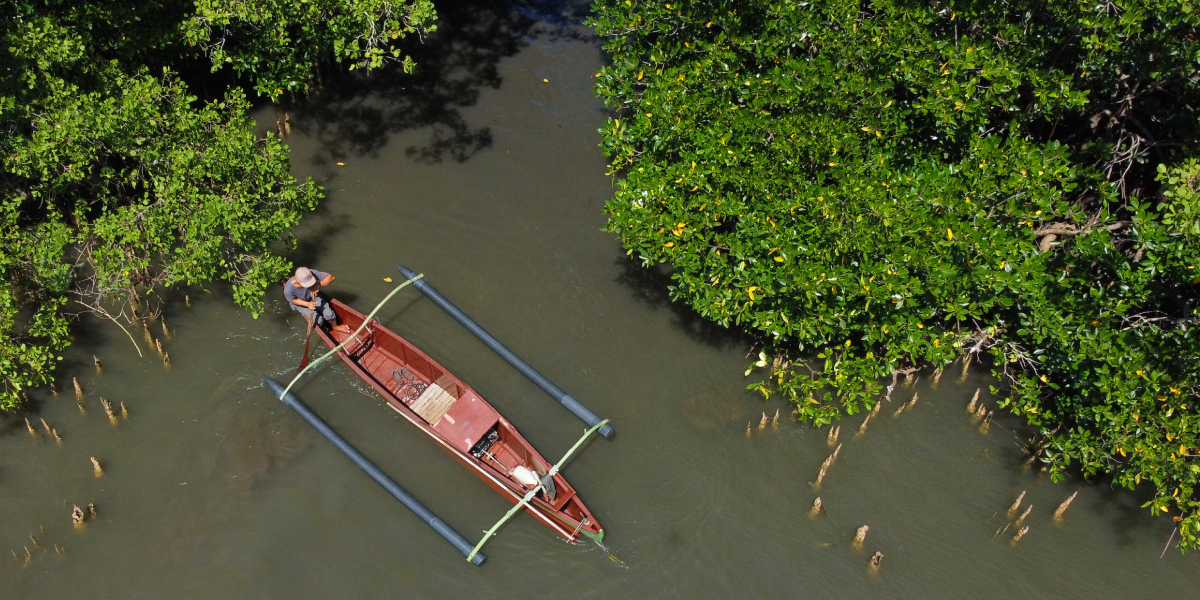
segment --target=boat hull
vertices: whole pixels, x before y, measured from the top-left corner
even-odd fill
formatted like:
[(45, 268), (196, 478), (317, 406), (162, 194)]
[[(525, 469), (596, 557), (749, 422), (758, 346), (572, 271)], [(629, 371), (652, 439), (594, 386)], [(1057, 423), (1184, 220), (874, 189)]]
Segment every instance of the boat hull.
[[(373, 320), (354, 340), (350, 340), (338, 355), (356, 374), (380, 393), (391, 408), (427, 435), (462, 465), (511, 502), (516, 503), (543, 479), (551, 464), (526, 441), (515, 428), (475, 391), (411, 343)], [(526, 507), (527, 511), (568, 541), (573, 541), (582, 535), (600, 542), (605, 532), (571, 486), (559, 472), (552, 477), (552, 492), (539, 492)], [(366, 316), (336, 299), (330, 303), (342, 321), (355, 332)], [(317, 327), (316, 332), (331, 349), (350, 336)]]

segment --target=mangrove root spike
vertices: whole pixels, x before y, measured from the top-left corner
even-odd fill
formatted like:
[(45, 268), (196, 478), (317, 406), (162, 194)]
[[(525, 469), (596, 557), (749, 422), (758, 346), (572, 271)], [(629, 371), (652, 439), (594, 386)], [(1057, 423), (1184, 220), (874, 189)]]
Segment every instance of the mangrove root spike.
[(883, 556), (882, 552), (877, 551), (870, 560), (869, 565), (872, 570), (877, 570), (880, 568)]
[(1017, 519), (1016, 522), (1017, 525), (1021, 525), (1026, 518), (1027, 518), (1030, 513), (1032, 509), (1032, 505), (1029, 505)]
[(1025, 526), (1020, 529), (1014, 537), (1011, 542), (1014, 546), (1026, 535), (1029, 530), (1029, 526)]
[(852, 544), (853, 548), (857, 551), (861, 550), (869, 529), (868, 525), (863, 525), (862, 527), (858, 528)]
[(1026, 494), (1026, 491), (1022, 491), (1018, 496), (1014, 503), (1012, 504), (1008, 510), (1008, 514), (1010, 517), (1014, 516), (1019, 508), (1022, 501)]
[(1054, 513), (1054, 520), (1061, 521), (1065, 512), (1077, 495), (1078, 491), (1074, 492), (1074, 493), (1058, 506)]
[(918, 400), (919, 392), (914, 394), (913, 396), (905, 405), (906, 408), (911, 408), (916, 404)]

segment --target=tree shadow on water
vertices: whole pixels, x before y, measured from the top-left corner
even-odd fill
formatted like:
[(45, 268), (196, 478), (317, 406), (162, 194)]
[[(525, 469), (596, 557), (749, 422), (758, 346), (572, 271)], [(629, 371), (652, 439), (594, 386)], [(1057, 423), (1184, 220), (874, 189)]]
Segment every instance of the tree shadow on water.
[(615, 281), (629, 288), (635, 298), (645, 303), (654, 310), (665, 306), (673, 312), (673, 323), (694, 340), (718, 349), (749, 349), (755, 344), (755, 338), (751, 334), (734, 327), (725, 327), (704, 317), (682, 301), (672, 301), (668, 287), (674, 283), (671, 277), (672, 269), (665, 263), (649, 267), (643, 267), (634, 259), (623, 255), (615, 262), (622, 269)]
[(436, 164), (448, 159), (462, 163), (493, 144), (489, 127), (474, 127), (461, 115), (461, 109), (475, 104), (484, 88), (498, 89), (503, 81), (498, 70), (499, 62), (524, 48), (536, 21), (495, 0), (471, 0), (439, 4), (437, 30), (421, 42), (413, 38), (406, 50), (418, 64), (414, 73), (405, 75), (396, 64), (373, 72), (347, 71), (342, 67), (323, 66), (317, 91), (305, 101), (286, 108), (296, 116), (294, 126), (314, 137), (322, 147), (313, 162), (324, 166), (350, 156), (376, 156), (393, 134), (428, 127), (431, 136), (425, 143), (408, 147), (405, 153), (415, 161)]

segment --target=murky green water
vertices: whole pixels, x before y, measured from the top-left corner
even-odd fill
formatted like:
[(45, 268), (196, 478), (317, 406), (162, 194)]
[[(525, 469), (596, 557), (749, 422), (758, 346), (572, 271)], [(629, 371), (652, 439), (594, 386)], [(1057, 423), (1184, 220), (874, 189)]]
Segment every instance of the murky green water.
[[(475, 569), (261, 387), (259, 376), (291, 377), (299, 358), (304, 324), (279, 301), (258, 321), (233, 307), (224, 288), (181, 290), (167, 310), (169, 370), (138, 335), (144, 359), (116, 327), (91, 322), (80, 328), (64, 376), (78, 376), (87, 393), (82, 414), (70, 393), (38, 393), (33, 422), (42, 417), (62, 435), (62, 445), (8, 421), (0, 439), (0, 598), (475, 598), (479, 597), (730, 598), (1195, 597), (1198, 558), (1163, 551), (1172, 523), (1146, 517), (1138, 496), (1075, 480), (1055, 484), (1023, 470), (1013, 423), (999, 420), (983, 435), (964, 410), (981, 380), (949, 372), (933, 390), (928, 375), (896, 399), (921, 391), (917, 406), (894, 419), (891, 404), (856, 438), (860, 416), (843, 423), (842, 450), (818, 491), (811, 485), (830, 450), (825, 434), (787, 421), (787, 407), (744, 392), (747, 343), (668, 303), (661, 274), (637, 268), (600, 227), (611, 184), (596, 145), (604, 111), (590, 91), (601, 56), (595, 41), (555, 7), (521, 13), (485, 1), (476, 6), (443, 8), (443, 27), (424, 50), (420, 77), (376, 76), (364, 83), (330, 82), (314, 106), (292, 110), (295, 173), (321, 179), (330, 198), (298, 231), (297, 259), (335, 274), (334, 295), (367, 310), (399, 280), (393, 261), (413, 268), (546, 375), (617, 426), (615, 439), (594, 441), (564, 472), (606, 528), (609, 554), (590, 542), (569, 547), (526, 514), (515, 519), (487, 546), (488, 564)], [(341, 364), (328, 364), (297, 393), (346, 438), (467, 537), (474, 540), (510, 506), (391, 411)], [(472, 384), (548, 456), (559, 456), (584, 426), (415, 291), (405, 290), (381, 314), (382, 320)], [(1033, 506), (1026, 537), (1014, 547), (1004, 511), (1022, 489)], [(78, 530), (71, 525), (70, 509), (95, 502), (99, 516)], [(99, 398), (127, 405), (129, 418), (111, 426)], [(1061, 525), (1050, 519), (1055, 505), (1080, 490)], [(756, 429), (761, 413), (784, 412), (779, 428)], [(863, 550), (852, 549), (853, 531), (870, 526)], [(869, 572), (866, 561), (876, 550), (885, 554), (881, 571)], [(807, 516), (818, 494), (828, 515)], [(104, 464), (103, 477), (94, 476), (90, 456)], [(265, 126), (276, 117), (269, 108), (258, 115)], [(90, 364), (94, 353), (105, 362), (100, 374)]]

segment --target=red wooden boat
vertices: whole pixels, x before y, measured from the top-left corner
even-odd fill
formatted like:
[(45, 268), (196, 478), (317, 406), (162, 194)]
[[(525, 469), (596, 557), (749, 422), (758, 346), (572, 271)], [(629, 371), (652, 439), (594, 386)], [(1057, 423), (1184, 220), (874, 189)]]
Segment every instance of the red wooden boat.
[[(411, 343), (373, 321), (338, 353), (350, 368), (384, 396), (389, 406), (433, 439), (445, 450), (494, 489), (515, 504), (543, 479), (551, 465), (480, 395)], [(548, 485), (532, 499), (526, 510), (570, 542), (582, 534), (600, 542), (604, 531), (562, 474), (556, 473)], [(336, 299), (330, 305), (353, 333), (362, 323), (366, 316)], [(317, 328), (317, 332), (331, 349), (351, 335)]]

